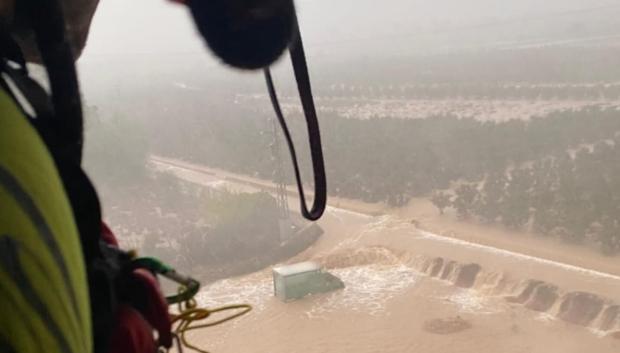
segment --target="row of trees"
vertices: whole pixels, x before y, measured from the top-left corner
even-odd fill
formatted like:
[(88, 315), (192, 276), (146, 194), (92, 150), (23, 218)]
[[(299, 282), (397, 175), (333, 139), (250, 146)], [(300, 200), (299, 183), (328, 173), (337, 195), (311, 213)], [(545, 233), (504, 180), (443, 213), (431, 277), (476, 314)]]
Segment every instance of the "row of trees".
[(582, 147), (575, 151), (548, 156), (504, 172), (488, 173), (481, 182), (462, 182), (451, 192), (433, 192), (432, 200), (442, 213), (445, 207), (453, 207), (461, 218), (474, 218), (489, 223), (499, 222), (506, 226), (514, 229), (527, 230), (543, 235), (553, 235), (574, 243), (596, 243), (604, 253), (613, 254), (620, 251), (620, 137), (616, 136), (612, 139), (599, 142), (591, 146)]
[(490, 83), (467, 83), (451, 82), (436, 84), (412, 84), (377, 86), (331, 85), (327, 88), (318, 90), (319, 94), (335, 98), (361, 98), (376, 97), (390, 99), (479, 99), (502, 100), (579, 100), (620, 99), (620, 84), (610, 84), (600, 83), (588, 85), (578, 85), (562, 84), (554, 85), (518, 84)]
[[(616, 131), (620, 131), (620, 122), (616, 110), (596, 107), (590, 107), (577, 111), (568, 110), (553, 113), (543, 118), (534, 118), (529, 121), (513, 120), (499, 123), (457, 118), (453, 116), (438, 116), (425, 119), (371, 119), (363, 120), (342, 118), (335, 114), (323, 114), (321, 123), (330, 192), (334, 195), (361, 199), (370, 202), (385, 201), (396, 206), (405, 202), (411, 197), (427, 195), (434, 190), (447, 188), (456, 180), (479, 180), (490, 172), (503, 172), (510, 166), (565, 152), (582, 144), (594, 143), (609, 138)], [(201, 124), (194, 124), (191, 129), (179, 129), (185, 122), (170, 122), (169, 128), (158, 128), (168, 132), (170, 141), (155, 145), (155, 152), (245, 174), (268, 178), (272, 178), (275, 165), (270, 147), (273, 142), (272, 128), (268, 116), (260, 112), (242, 111), (237, 114), (229, 112), (224, 117), (213, 116)], [(303, 152), (308, 150), (305, 134), (305, 124), (301, 116), (293, 115), (288, 119), (301, 155), (305, 180), (312, 180), (307, 156)], [(285, 154), (284, 166), (290, 165)]]

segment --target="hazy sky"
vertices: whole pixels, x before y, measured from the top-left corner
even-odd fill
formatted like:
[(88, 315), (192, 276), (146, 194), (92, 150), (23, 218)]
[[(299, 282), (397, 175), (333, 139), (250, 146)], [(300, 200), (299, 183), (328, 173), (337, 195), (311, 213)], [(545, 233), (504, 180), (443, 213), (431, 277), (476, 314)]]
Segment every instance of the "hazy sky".
[[(412, 55), (423, 55), (507, 45), (528, 44), (539, 35), (541, 40), (556, 40), (574, 25), (586, 27), (607, 21), (615, 34), (620, 35), (620, 1), (615, 0), (299, 0), (296, 3), (311, 70), (322, 71), (356, 62), (404, 59)], [(219, 76), (227, 79), (237, 74), (218, 63), (208, 51), (197, 34), (188, 11), (185, 7), (165, 0), (101, 0), (84, 54), (79, 63), (84, 90), (87, 96), (102, 97), (100, 90), (128, 88), (132, 85), (151, 84), (156, 80), (167, 82), (189, 76), (205, 75), (212, 80)], [(288, 70), (288, 63), (283, 60), (280, 68)], [(603, 6), (614, 6), (612, 12), (607, 8)], [(284, 77), (290, 77), (290, 73), (285, 72)]]
[[(489, 22), (560, 15), (565, 12), (599, 7), (611, 4), (620, 5), (617, 1), (607, 0), (435, 0), (297, 0), (297, 6), (306, 41), (311, 47), (358, 40), (379, 40), (383, 37), (412, 35)], [(126, 53), (171, 53), (200, 52), (203, 48), (195, 33), (186, 9), (164, 0), (101, 0), (100, 7), (94, 21), (86, 55), (96, 55)]]

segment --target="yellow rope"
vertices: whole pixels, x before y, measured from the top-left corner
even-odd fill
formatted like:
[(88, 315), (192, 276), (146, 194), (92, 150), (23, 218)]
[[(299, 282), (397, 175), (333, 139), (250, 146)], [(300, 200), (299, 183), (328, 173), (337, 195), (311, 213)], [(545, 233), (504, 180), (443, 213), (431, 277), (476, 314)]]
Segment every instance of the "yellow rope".
[[(237, 304), (224, 306), (213, 309), (199, 308), (197, 306), (196, 300), (193, 298), (183, 303), (179, 303), (178, 306), (179, 315), (173, 315), (172, 324), (178, 323), (178, 326), (173, 330), (179, 337), (183, 345), (200, 353), (210, 353), (207, 351), (199, 348), (193, 345), (188, 342), (185, 335), (187, 331), (203, 328), (215, 326), (237, 318), (246, 314), (252, 310), (252, 306), (248, 304)], [(206, 319), (215, 313), (228, 311), (231, 310), (239, 310), (239, 311), (231, 315), (218, 320), (205, 323), (192, 325), (192, 323)]]

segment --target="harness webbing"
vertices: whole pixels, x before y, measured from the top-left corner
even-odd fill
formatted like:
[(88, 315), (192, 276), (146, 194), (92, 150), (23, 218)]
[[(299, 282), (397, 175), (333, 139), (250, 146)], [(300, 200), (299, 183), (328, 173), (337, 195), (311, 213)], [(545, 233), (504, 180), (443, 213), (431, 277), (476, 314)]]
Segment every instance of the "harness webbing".
[(30, 352), (35, 351), (64, 352), (92, 352), (90, 309), (86, 281), (86, 273), (75, 220), (58, 171), (44, 141), (20, 111), (17, 105), (4, 89), (0, 89), (0, 194), (0, 296), (0, 341), (4, 341), (4, 346), (0, 345), (0, 351)]

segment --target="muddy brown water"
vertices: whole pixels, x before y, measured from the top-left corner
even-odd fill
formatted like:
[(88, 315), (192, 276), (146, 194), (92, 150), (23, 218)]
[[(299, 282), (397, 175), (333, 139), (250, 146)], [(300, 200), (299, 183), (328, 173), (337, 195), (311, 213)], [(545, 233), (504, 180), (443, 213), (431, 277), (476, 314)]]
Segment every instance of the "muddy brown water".
[(215, 327), (190, 333), (187, 338), (212, 352), (428, 352), (516, 352), (550, 353), (593, 352), (608, 353), (620, 351), (620, 340), (613, 337), (620, 328), (619, 320), (614, 302), (620, 292), (620, 278), (613, 275), (493, 248), (445, 240), (415, 229), (411, 224), (393, 217), (371, 217), (331, 208), (321, 224), (326, 233), (316, 244), (288, 262), (308, 260), (318, 261), (345, 282), (346, 288), (338, 292), (308, 297), (294, 303), (282, 303), (273, 297), (269, 269), (248, 275), (219, 281), (202, 290), (198, 302), (210, 307), (236, 302), (248, 302), (254, 306), (254, 311), (239, 320)]

